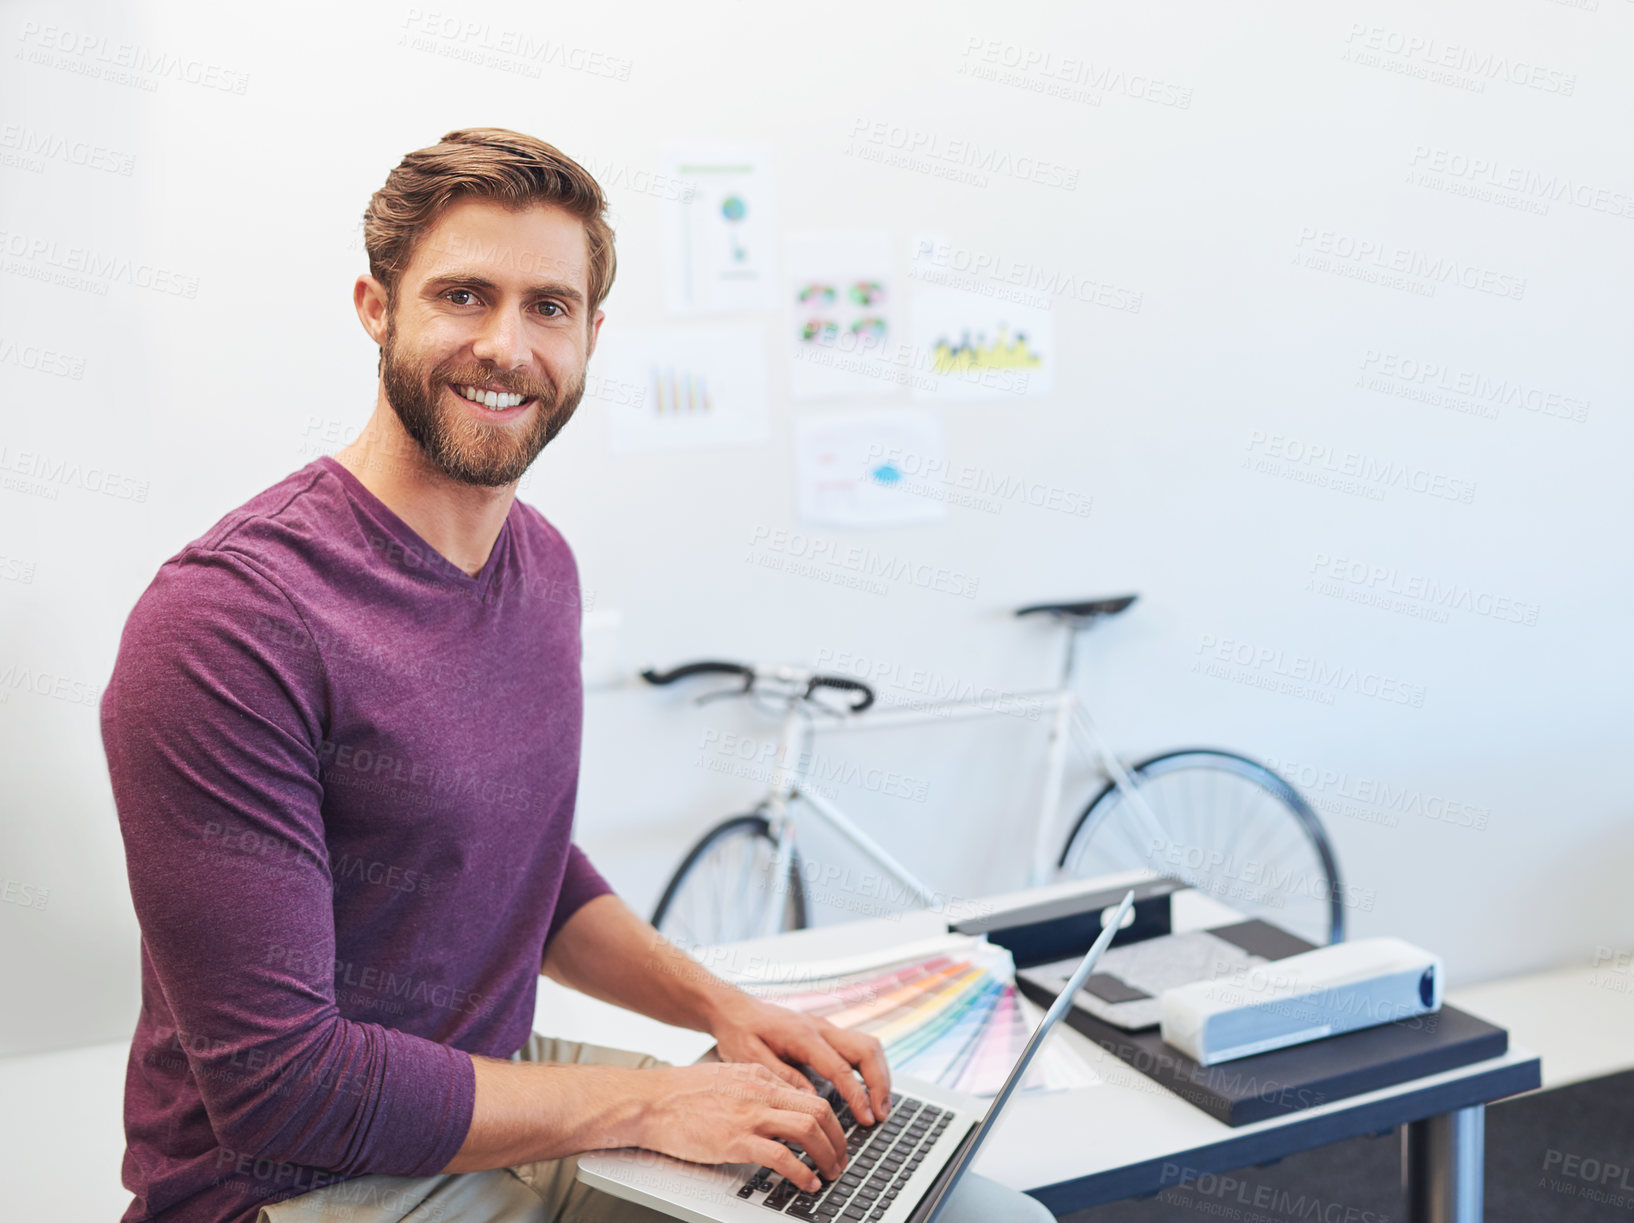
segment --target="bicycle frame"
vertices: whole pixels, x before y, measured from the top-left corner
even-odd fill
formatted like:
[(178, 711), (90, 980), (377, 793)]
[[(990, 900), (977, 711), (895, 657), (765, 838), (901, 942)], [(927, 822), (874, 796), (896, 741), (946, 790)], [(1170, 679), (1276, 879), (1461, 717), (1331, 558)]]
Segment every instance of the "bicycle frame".
[[(1069, 743), (1074, 745), (1119, 788), (1156, 845), (1170, 845), (1170, 838), (1097, 728), (1073, 686), (1078, 627), (1069, 625), (1068, 646), (1058, 687), (1005, 693), (1007, 700), (1039, 702), (1050, 715), (1050, 736), (1034, 830), (1029, 872), (1031, 887), (1048, 882), (1055, 866), (1054, 839), (1066, 771)], [(802, 787), (812, 741), (818, 729), (807, 702), (790, 698), (784, 712), (770, 791), (759, 806), (777, 839), (776, 864), (793, 863), (795, 821), (789, 810), (799, 801), (928, 908), (936, 906), (935, 892), (827, 799)], [(834, 712), (835, 721), (820, 728), (826, 732), (867, 730), (941, 723), (948, 721), (1012, 716), (1011, 712), (976, 700), (933, 702), (914, 710), (868, 714), (853, 718)], [(787, 871), (775, 868), (765, 934), (775, 934), (787, 896)]]

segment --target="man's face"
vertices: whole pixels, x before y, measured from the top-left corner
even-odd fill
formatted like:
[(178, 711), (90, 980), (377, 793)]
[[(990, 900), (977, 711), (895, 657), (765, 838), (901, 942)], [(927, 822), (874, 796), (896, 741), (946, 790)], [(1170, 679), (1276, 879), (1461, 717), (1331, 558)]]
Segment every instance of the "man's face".
[(586, 366), (603, 316), (589, 317), (588, 244), (583, 223), (559, 207), (540, 205), (515, 213), (487, 201), (465, 200), (452, 205), (418, 243), (409, 265), (399, 277), (395, 306), (387, 312), (382, 348), (382, 382), (388, 402), (430, 463), (451, 478), (470, 485), (500, 486), (516, 482), (572, 415), (584, 392)]

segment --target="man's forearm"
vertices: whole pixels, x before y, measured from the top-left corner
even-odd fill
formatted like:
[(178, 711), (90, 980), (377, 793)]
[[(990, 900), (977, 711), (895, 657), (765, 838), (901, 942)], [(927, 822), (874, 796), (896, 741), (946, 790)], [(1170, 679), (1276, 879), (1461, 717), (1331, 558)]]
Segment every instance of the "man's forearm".
[(635, 1143), (645, 1108), (636, 1071), (625, 1067), (514, 1062), (472, 1055), (475, 1077), (475, 1107), (466, 1139), (443, 1173), (475, 1171), (567, 1156), (586, 1151)]
[(633, 1010), (672, 1025), (712, 1033), (723, 1011), (750, 1002), (750, 997), (713, 974), (670, 943), (615, 895), (605, 894), (585, 903), (553, 937), (541, 970), (552, 979), (591, 996)]

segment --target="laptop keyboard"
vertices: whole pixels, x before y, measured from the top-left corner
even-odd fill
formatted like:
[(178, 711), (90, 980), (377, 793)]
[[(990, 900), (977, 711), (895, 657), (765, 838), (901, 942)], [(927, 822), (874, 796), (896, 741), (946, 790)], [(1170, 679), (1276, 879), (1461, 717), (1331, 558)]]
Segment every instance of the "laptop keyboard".
[[(814, 1084), (831, 1105), (847, 1141), (847, 1164), (838, 1180), (824, 1182), (817, 1194), (808, 1193), (770, 1169), (762, 1167), (739, 1188), (737, 1196), (794, 1218), (832, 1223), (861, 1223), (880, 1220), (951, 1123), (952, 1113), (912, 1097), (892, 1093), (888, 1120), (870, 1127), (861, 1126), (831, 1083), (814, 1075)], [(789, 1144), (805, 1165), (815, 1171), (814, 1160), (793, 1144)]]

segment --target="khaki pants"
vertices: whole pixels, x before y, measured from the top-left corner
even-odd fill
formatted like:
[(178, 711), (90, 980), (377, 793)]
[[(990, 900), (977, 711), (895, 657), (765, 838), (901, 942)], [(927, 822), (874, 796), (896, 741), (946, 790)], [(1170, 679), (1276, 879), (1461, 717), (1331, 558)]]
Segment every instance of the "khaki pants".
[[(582, 1223), (667, 1223), (672, 1217), (589, 1187), (576, 1179), (577, 1156), (486, 1171), (416, 1177), (367, 1174), (261, 1208), (256, 1223)], [(1051, 1213), (1034, 1199), (969, 1172), (964, 1175), (943, 1213), (943, 1223), (1050, 1223)], [(517, 1058), (541, 1062), (610, 1064), (641, 1068), (670, 1064), (648, 1055), (533, 1035)]]
[[(551, 1223), (568, 1220), (587, 1223), (661, 1223), (670, 1217), (587, 1186), (576, 1180), (577, 1156), (485, 1171), (416, 1177), (367, 1174), (260, 1208), (257, 1223), (502, 1223)], [(612, 1064), (640, 1068), (669, 1064), (651, 1056), (588, 1044), (550, 1039), (534, 1033), (518, 1057), (537, 1062)]]

